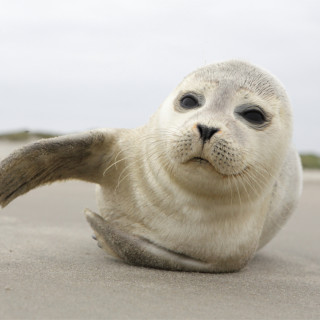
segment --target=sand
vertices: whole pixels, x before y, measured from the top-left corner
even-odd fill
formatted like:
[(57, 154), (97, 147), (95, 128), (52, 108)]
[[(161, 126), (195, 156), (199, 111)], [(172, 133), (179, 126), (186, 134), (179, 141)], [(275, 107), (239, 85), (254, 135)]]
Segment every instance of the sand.
[[(83, 211), (86, 207), (95, 210), (94, 185), (78, 182), (58, 183), (37, 189), (15, 201), (0, 212), (0, 319), (320, 319), (320, 173), (307, 171), (305, 175), (304, 191), (298, 209), (283, 230), (263, 249), (254, 258), (242, 272), (230, 274), (207, 274), (164, 271), (130, 266), (111, 259), (99, 248), (91, 238), (91, 231), (84, 218)], [(18, 145), (9, 143), (0, 142), (0, 159)]]

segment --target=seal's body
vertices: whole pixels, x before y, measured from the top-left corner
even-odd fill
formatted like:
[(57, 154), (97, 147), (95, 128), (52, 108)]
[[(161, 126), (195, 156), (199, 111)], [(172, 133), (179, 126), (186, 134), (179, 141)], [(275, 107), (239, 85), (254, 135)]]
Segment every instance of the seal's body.
[(250, 64), (238, 61), (230, 61), (201, 68), (188, 76), (166, 100), (145, 126), (133, 130), (118, 129), (95, 130), (87, 133), (40, 141), (15, 153), (1, 163), (0, 202), (4, 206), (17, 196), (38, 185), (61, 179), (76, 178), (99, 184), (97, 194), (100, 216), (87, 210), (87, 218), (94, 230), (100, 246), (112, 255), (133, 264), (175, 270), (211, 272), (226, 272), (239, 270), (248, 262), (258, 248), (267, 243), (281, 227), (296, 206), (301, 190), (301, 165), (297, 153), (291, 145), (292, 127), (291, 110), (285, 91), (275, 78), (264, 71)]

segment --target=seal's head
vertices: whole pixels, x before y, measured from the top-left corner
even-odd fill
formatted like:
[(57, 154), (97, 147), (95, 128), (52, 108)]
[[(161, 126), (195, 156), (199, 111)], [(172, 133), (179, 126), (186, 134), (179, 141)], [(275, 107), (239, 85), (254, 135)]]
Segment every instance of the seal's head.
[(228, 176), (232, 182), (234, 177), (241, 176), (242, 182), (240, 188), (253, 183), (259, 188), (269, 177), (274, 175), (280, 168), (288, 149), (291, 136), (291, 111), (286, 92), (278, 81), (268, 73), (258, 67), (242, 61), (228, 61), (221, 63), (210, 65), (197, 70), (186, 77), (183, 81), (167, 99), (161, 107), (152, 123), (162, 137), (162, 141), (159, 145), (159, 155), (167, 161), (169, 167), (174, 167), (176, 171), (185, 171), (189, 174), (179, 174), (186, 184), (206, 189), (212, 184), (219, 185), (219, 189), (222, 193), (226, 183), (218, 183)]

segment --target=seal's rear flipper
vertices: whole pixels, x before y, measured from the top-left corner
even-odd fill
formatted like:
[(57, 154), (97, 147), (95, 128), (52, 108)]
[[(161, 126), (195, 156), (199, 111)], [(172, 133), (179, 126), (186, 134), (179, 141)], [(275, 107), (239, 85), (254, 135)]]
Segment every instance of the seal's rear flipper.
[(133, 235), (128, 234), (111, 224), (95, 213), (87, 209), (86, 208), (85, 214), (88, 221), (95, 233), (99, 245), (110, 254), (121, 259), (129, 264), (146, 267), (178, 271), (210, 272), (214, 272), (215, 265), (210, 263), (206, 263), (192, 258), (182, 254), (176, 253), (153, 243), (146, 239)]
[(116, 143), (116, 137), (115, 130), (93, 130), (85, 133), (69, 135), (48, 139), (44, 139), (28, 145), (16, 151), (10, 155), (0, 163), (0, 204), (3, 208), (14, 199), (19, 196), (38, 186), (59, 180), (72, 179), (78, 179), (96, 183), (101, 181), (105, 168), (110, 165), (112, 150), (113, 145)]

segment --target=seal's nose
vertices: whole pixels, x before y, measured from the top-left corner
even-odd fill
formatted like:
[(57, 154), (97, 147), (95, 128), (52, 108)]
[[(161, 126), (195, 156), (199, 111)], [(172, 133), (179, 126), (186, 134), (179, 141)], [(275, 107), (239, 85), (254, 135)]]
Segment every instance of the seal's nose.
[(213, 135), (219, 131), (219, 129), (213, 127), (209, 127), (204, 125), (199, 124), (198, 123), (197, 128), (200, 134), (200, 137), (203, 142), (204, 143), (209, 140), (210, 140)]

